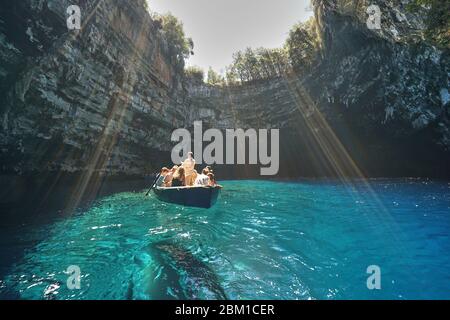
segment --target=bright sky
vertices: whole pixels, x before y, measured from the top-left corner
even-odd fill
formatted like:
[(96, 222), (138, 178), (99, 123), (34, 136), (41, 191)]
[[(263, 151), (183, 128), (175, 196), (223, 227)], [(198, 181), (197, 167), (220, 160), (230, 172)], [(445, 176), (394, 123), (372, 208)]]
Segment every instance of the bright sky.
[(215, 71), (222, 72), (232, 61), (232, 54), (239, 50), (243, 50), (247, 47), (255, 48), (260, 47), (273, 48), (282, 46), (291, 27), (299, 21), (305, 21), (314, 13), (309, 9), (311, 0), (148, 0), (150, 10), (160, 13), (170, 12), (183, 22), (186, 35), (193, 38), (195, 55), (190, 58), (188, 65), (196, 65), (202, 67), (205, 71), (211, 66)]

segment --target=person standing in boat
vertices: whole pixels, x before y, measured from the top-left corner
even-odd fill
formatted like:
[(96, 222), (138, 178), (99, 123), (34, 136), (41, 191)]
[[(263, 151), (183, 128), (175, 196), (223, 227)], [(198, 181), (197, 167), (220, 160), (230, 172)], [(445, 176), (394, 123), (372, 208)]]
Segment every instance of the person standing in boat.
[(194, 172), (195, 166), (196, 163), (192, 152), (188, 152), (187, 157), (187, 159), (186, 159), (182, 162), (181, 167), (184, 168), (185, 176), (185, 185), (187, 186), (191, 186), (194, 184), (195, 178)]

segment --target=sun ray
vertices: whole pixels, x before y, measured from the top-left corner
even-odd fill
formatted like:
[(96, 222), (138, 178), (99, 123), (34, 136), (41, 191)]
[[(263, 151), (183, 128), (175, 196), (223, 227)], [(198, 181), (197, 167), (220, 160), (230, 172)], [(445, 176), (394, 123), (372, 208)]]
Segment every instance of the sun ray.
[[(132, 56), (128, 59), (128, 63), (124, 68), (125, 74), (120, 85), (118, 85), (118, 90), (115, 95), (111, 98), (109, 107), (110, 111), (106, 120), (104, 128), (84, 171), (80, 175), (73, 189), (73, 194), (67, 204), (65, 211), (72, 212), (80, 203), (85, 198), (95, 198), (100, 188), (105, 172), (105, 168), (115, 147), (123, 125), (126, 113), (131, 101), (133, 89), (139, 78), (131, 76), (134, 71), (144, 67), (145, 62), (139, 52), (136, 48), (140, 47), (145, 39), (147, 28), (142, 27), (137, 37)], [(117, 127), (112, 127), (115, 122)]]
[[(374, 210), (364, 213), (371, 224), (383, 223), (388, 230), (400, 254), (407, 254), (403, 248), (400, 240), (402, 233), (386, 207), (379, 198), (377, 194), (373, 189), (370, 183), (348, 152), (323, 115), (299, 79), (287, 73), (284, 77), (284, 81), (292, 97), (299, 115), (303, 118), (308, 130), (313, 138), (313, 143), (317, 145), (337, 177), (346, 188), (347, 192), (355, 201), (368, 201), (375, 204)], [(377, 219), (373, 219), (376, 215)]]

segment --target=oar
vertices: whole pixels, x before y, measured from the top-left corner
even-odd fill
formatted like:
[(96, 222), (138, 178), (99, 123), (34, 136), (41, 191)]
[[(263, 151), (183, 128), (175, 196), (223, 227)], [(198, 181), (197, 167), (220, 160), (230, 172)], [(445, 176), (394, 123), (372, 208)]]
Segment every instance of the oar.
[(157, 182), (158, 178), (160, 177), (161, 173), (158, 173), (150, 188), (146, 194), (145, 196), (147, 196), (151, 191), (154, 187), (156, 182)]

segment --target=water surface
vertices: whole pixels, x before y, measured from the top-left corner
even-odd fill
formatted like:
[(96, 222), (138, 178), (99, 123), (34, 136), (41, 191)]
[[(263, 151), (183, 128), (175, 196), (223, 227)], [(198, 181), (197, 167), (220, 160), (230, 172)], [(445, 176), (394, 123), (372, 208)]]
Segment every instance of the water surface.
[[(90, 207), (69, 216), (60, 213), (53, 219), (36, 219), (19, 227), (2, 226), (0, 240), (0, 299), (293, 299), (450, 299), (450, 183), (415, 180), (372, 180), (369, 189), (362, 181), (347, 185), (334, 181), (273, 182), (265, 181), (227, 181), (216, 206), (209, 210), (188, 208), (159, 202), (154, 196), (144, 197), (144, 193), (120, 193), (100, 199)], [(370, 264), (381, 267), (381, 290), (368, 290), (366, 269)], [(73, 264), (81, 269), (80, 290), (68, 290), (66, 269)]]

